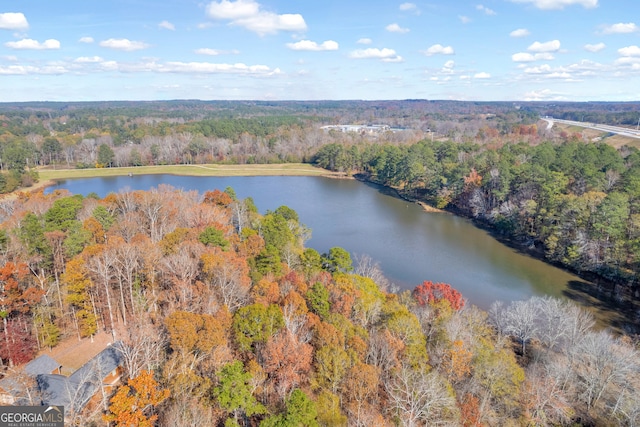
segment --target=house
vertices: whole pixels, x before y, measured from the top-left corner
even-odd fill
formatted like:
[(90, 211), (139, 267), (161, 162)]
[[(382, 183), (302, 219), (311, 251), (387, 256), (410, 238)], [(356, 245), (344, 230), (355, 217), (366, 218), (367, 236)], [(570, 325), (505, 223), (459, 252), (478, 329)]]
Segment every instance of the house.
[(110, 396), (114, 387), (118, 385), (123, 371), (122, 341), (108, 346), (69, 376), (62, 375), (62, 366), (52, 358), (46, 355), (41, 356), (26, 364), (22, 370), (0, 380), (0, 405), (40, 405), (64, 406), (66, 414), (77, 414), (87, 407), (95, 408), (102, 398)]
[(103, 350), (68, 377), (63, 375), (52, 373), (40, 374), (35, 377), (43, 406), (44, 405), (63, 405), (66, 411), (77, 414), (88, 406), (92, 406), (99, 402), (101, 397), (110, 395), (113, 388), (119, 383), (122, 373), (122, 342), (116, 342)]
[(47, 355), (42, 355), (31, 361), (24, 366), (24, 372), (28, 374), (33, 377), (43, 374), (61, 374), (62, 370), (62, 365), (55, 360), (51, 357)]
[(39, 375), (45, 374), (60, 374), (62, 367), (56, 360), (47, 355), (42, 355), (33, 360), (25, 365), (21, 372), (18, 372), (11, 376), (7, 376), (0, 381), (0, 405), (27, 404), (33, 403), (35, 397), (36, 385), (33, 380)]

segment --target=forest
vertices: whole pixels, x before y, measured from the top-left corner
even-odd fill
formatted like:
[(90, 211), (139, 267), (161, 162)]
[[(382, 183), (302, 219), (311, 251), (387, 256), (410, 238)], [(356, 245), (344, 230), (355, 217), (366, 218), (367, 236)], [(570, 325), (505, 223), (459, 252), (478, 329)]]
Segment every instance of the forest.
[[(71, 340), (88, 340), (108, 332), (122, 354), (123, 383), (114, 390), (102, 389), (97, 406), (70, 405), (66, 414), (71, 425), (378, 426), (458, 425), (465, 426), (631, 426), (640, 424), (640, 361), (635, 329), (618, 336), (596, 326), (592, 316), (567, 300), (540, 298), (494, 305), (486, 313), (468, 304), (452, 286), (424, 279), (412, 292), (395, 293), (375, 261), (335, 247), (323, 254), (304, 246), (311, 233), (297, 213), (285, 206), (261, 215), (251, 199), (238, 200), (232, 188), (200, 194), (162, 186), (147, 192), (119, 192), (104, 197), (36, 192), (0, 199), (0, 355), (3, 379), (20, 383), (20, 401), (38, 404), (45, 398), (34, 379), (20, 373), (24, 364)], [(608, 145), (606, 136), (593, 139), (577, 130), (548, 129), (537, 120), (545, 115), (633, 126), (637, 121), (637, 103), (497, 103), (409, 100), (401, 101), (238, 102), (200, 101), (0, 104), (0, 193), (31, 187), (42, 168), (96, 168), (169, 164), (306, 162), (389, 187), (402, 197), (466, 216), (517, 247), (576, 272), (601, 279), (619, 306), (629, 306), (638, 317), (638, 269), (640, 261), (640, 153), (636, 147)], [(379, 135), (323, 131), (321, 125), (344, 124), (384, 124), (399, 130)]]
[[(38, 168), (97, 168), (123, 166), (220, 163), (225, 164), (308, 162), (395, 188), (405, 197), (425, 202), (471, 218), (540, 257), (578, 273), (604, 279), (614, 296), (634, 303), (638, 296), (637, 274), (640, 251), (639, 154), (635, 147), (623, 146), (614, 148), (600, 137), (594, 141), (579, 131), (548, 129), (539, 125), (539, 117), (547, 115), (613, 124), (633, 125), (639, 120), (637, 103), (526, 103), (407, 100), (401, 101), (232, 102), (226, 101), (202, 101), (0, 104), (0, 192), (7, 193), (36, 182)], [(399, 130), (379, 135), (325, 131), (320, 126), (335, 123), (384, 124)]]
[(594, 328), (593, 317), (570, 301), (539, 297), (507, 304), (495, 303), (487, 313), (469, 304), (449, 284), (426, 281), (403, 293), (393, 293), (376, 262), (335, 247), (322, 254), (303, 245), (312, 233), (294, 211), (285, 205), (261, 215), (250, 197), (239, 201), (232, 188), (199, 193), (163, 186), (147, 191), (122, 191), (105, 197), (72, 195), (64, 191), (27, 193), (2, 204), (0, 235), (0, 299), (2, 318), (0, 353), (6, 376), (22, 382), (22, 401), (38, 404), (43, 397), (32, 378), (17, 375), (22, 364), (68, 340), (87, 339), (105, 331), (121, 344), (123, 383), (109, 393), (98, 393), (99, 403), (92, 407), (70, 406), (65, 413), (70, 425), (253, 426), (379, 426), (457, 425), (464, 426), (592, 426), (637, 425), (640, 420), (640, 355), (633, 339)]
[(573, 138), (559, 143), (545, 141), (534, 144), (523, 142), (490, 147), (476, 143), (457, 143), (426, 140), (401, 146), (388, 144), (364, 144), (348, 146), (334, 143), (323, 146), (314, 159), (317, 164), (328, 169), (349, 171), (362, 177), (397, 189), (405, 198), (426, 201), (439, 208), (452, 210), (487, 225), (497, 233), (537, 252), (547, 260), (583, 274), (590, 273), (613, 282), (618, 297), (637, 298), (640, 255), (640, 186), (640, 151), (626, 147), (620, 151), (604, 143), (585, 143)]

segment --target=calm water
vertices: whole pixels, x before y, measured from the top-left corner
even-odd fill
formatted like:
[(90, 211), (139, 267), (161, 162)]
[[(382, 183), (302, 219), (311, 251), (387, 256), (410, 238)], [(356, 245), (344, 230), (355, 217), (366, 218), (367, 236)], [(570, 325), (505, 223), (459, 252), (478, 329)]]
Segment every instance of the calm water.
[(144, 175), (140, 176), (81, 179), (62, 181), (46, 191), (63, 188), (78, 194), (96, 193), (100, 196), (123, 189), (146, 190), (161, 184), (168, 184), (181, 189), (204, 191), (232, 187), (240, 198), (252, 197), (260, 211), (273, 210), (282, 205), (287, 205), (298, 212), (300, 221), (312, 229), (312, 238), (306, 244), (322, 253), (335, 246), (343, 247), (352, 254), (366, 254), (378, 261), (388, 278), (402, 288), (411, 289), (425, 280), (449, 283), (461, 292), (473, 304), (485, 309), (495, 300), (508, 301), (527, 298), (533, 295), (562, 295), (573, 281), (581, 281), (578, 277), (522, 254), (498, 242), (484, 231), (473, 226), (469, 221), (448, 214), (426, 213), (418, 206), (381, 193), (376, 187), (351, 180), (340, 180), (315, 177), (187, 177), (167, 175)]

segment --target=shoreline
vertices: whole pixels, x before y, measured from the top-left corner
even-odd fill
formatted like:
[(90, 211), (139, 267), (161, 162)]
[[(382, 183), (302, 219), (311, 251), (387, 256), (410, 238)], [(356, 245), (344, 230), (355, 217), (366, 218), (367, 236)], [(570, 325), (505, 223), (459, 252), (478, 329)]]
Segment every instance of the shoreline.
[(477, 228), (485, 231), (494, 239), (504, 245), (527, 256), (565, 271), (578, 277), (580, 281), (569, 285), (563, 294), (567, 298), (573, 301), (593, 314), (600, 328), (609, 328), (621, 334), (629, 334), (629, 326), (636, 335), (640, 330), (640, 317), (636, 314), (640, 308), (640, 302), (636, 302), (630, 294), (618, 294), (619, 284), (606, 278), (587, 272), (576, 271), (559, 264), (551, 262), (545, 258), (543, 253), (538, 250), (529, 248), (512, 239), (506, 238), (495, 231), (493, 227), (450, 209), (438, 209), (421, 200), (406, 195), (396, 188), (383, 185), (371, 180), (365, 175), (360, 174), (355, 177), (361, 182), (375, 186), (383, 193), (421, 206), (425, 213), (440, 213), (454, 215), (469, 221)]
[(190, 165), (162, 165), (131, 167), (72, 169), (36, 169), (40, 176), (39, 180), (30, 187), (21, 187), (9, 193), (0, 195), (0, 200), (12, 200), (17, 198), (22, 194), (34, 193), (45, 189), (50, 186), (55, 185), (58, 180), (108, 177), (115, 176), (162, 174), (184, 176), (317, 176), (335, 179), (354, 179), (345, 173), (334, 172), (305, 163), (282, 163), (276, 164), (222, 165), (218, 164)]

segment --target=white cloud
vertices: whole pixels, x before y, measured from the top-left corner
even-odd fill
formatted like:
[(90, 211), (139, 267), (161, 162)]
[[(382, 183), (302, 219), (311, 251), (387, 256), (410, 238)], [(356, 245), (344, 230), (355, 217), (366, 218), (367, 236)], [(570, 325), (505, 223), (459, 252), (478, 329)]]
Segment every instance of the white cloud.
[(450, 46), (446, 46), (446, 47), (439, 44), (436, 44), (431, 46), (426, 50), (422, 52), (428, 56), (434, 55), (437, 54), (450, 55), (454, 54), (454, 49)]
[(536, 90), (524, 93), (524, 101), (542, 101), (546, 100), (559, 101), (568, 99), (562, 94), (557, 92), (554, 92), (549, 89), (544, 89), (540, 90)]
[(397, 56), (386, 58), (382, 58), (381, 60), (382, 62), (391, 63), (399, 63), (404, 61), (404, 59), (399, 55), (395, 55)]
[(535, 60), (554, 60), (555, 58), (552, 53), (548, 52), (544, 52), (540, 53), (536, 53), (534, 56)]
[(529, 36), (530, 34), (529, 30), (522, 28), (521, 29), (517, 29), (515, 30), (510, 33), (510, 37), (519, 38)]
[(175, 28), (174, 24), (173, 24), (168, 21), (164, 20), (158, 24), (158, 27), (162, 29), (165, 29), (173, 31), (175, 30)]
[(154, 70), (163, 73), (202, 73), (206, 74), (217, 73), (245, 74), (260, 75), (265, 75), (280, 74), (281, 72), (278, 68), (272, 69), (265, 65), (247, 65), (243, 63), (229, 64), (222, 63), (194, 62), (184, 63), (186, 62), (168, 62), (164, 64), (155, 64)]
[(592, 53), (598, 52), (604, 49), (605, 49), (606, 45), (604, 43), (600, 42), (601, 43), (593, 44), (588, 44), (584, 45), (584, 49), (590, 52), (594, 52)]
[(135, 51), (144, 49), (149, 47), (146, 43), (138, 41), (133, 41), (126, 39), (115, 39), (111, 38), (100, 42), (99, 44), (100, 46), (112, 49), (126, 51)]
[(270, 12), (261, 10), (261, 5), (253, 0), (238, 0), (234, 1), (222, 0), (220, 2), (214, 1), (207, 6), (207, 14), (210, 18), (218, 20), (229, 20), (231, 25), (241, 26), (260, 35), (274, 34), (280, 31), (291, 31), (298, 32), (307, 30), (307, 26), (301, 14), (277, 14)]
[(402, 62), (402, 57), (398, 55), (393, 49), (385, 48), (381, 49), (375, 48), (368, 48), (366, 49), (361, 49), (352, 51), (349, 55), (350, 58), (357, 59), (379, 59), (384, 62)]
[(337, 42), (330, 40), (324, 41), (323, 43), (319, 44), (313, 41), (307, 40), (302, 40), (295, 43), (287, 43), (286, 46), (290, 49), (300, 51), (329, 51), (338, 50), (339, 46)]
[[(187, 74), (239, 74), (253, 76), (269, 76), (283, 73), (278, 67), (274, 69), (264, 65), (247, 65), (243, 63), (228, 64), (224, 63), (198, 62), (183, 62), (177, 61), (164, 63), (153, 60), (138, 62), (133, 62), (121, 63), (114, 61), (105, 61), (100, 57), (80, 57), (73, 61), (72, 68), (75, 72), (86, 70), (109, 72), (134, 73), (145, 72), (164, 73)], [(41, 68), (35, 67), (31, 70), (22, 70), (26, 73), (34, 73), (41, 74), (45, 71), (48, 73), (59, 72), (67, 69), (64, 64), (57, 67), (57, 71), (50, 66)], [(17, 75), (20, 70), (14, 69), (12, 70), (5, 70), (5, 75), (9, 71)], [(94, 64), (98, 64), (96, 68)]]
[(480, 11), (485, 13), (487, 15), (496, 15), (496, 12), (493, 10), (481, 4), (476, 5), (476, 9)]
[(401, 27), (396, 23), (391, 23), (393, 24), (390, 24), (385, 27), (386, 31), (390, 32), (401, 33), (406, 33), (410, 31), (410, 29)]
[(0, 66), (0, 75), (26, 75), (30, 74), (51, 75), (58, 75), (68, 73), (69, 70), (64, 67), (60, 65), (49, 65), (41, 67), (35, 66), (11, 65), (6, 67)]
[(531, 62), (539, 60), (551, 60), (555, 59), (551, 53), (547, 52), (533, 54), (526, 52), (521, 52), (512, 55), (512, 62)]
[(559, 50), (561, 45), (559, 40), (553, 40), (546, 42), (542, 43), (537, 41), (532, 44), (528, 47), (528, 50), (534, 52), (554, 52)]
[(287, 31), (298, 32), (305, 31), (307, 28), (306, 24), (302, 16), (298, 14), (286, 14), (276, 15), (278, 14), (264, 12), (254, 16), (237, 20), (232, 22), (233, 25), (241, 26), (260, 35), (270, 34), (274, 34), (280, 31)]
[(208, 48), (200, 48), (193, 51), (197, 54), (207, 55), (214, 56), (220, 55), (220, 50)]
[(197, 54), (213, 56), (221, 55), (226, 54), (237, 54), (241, 53), (237, 50), (223, 50), (207, 48), (201, 48), (194, 51)]
[(84, 36), (86, 37), (81, 37), (78, 41), (82, 43), (88, 43), (86, 44), (94, 43), (94, 41), (93, 37), (92, 37)]
[(23, 39), (18, 41), (12, 42), (6, 42), (4, 46), (14, 49), (37, 50), (44, 50), (59, 49), (61, 45), (59, 41), (54, 39), (48, 39), (41, 43), (36, 40), (30, 39)]
[(640, 47), (633, 45), (634, 46), (629, 46), (618, 49), (618, 53), (622, 56), (627, 57), (636, 57), (640, 56)]
[(252, 0), (241, 0), (233, 1), (223, 0), (219, 2), (214, 1), (207, 6), (207, 13), (212, 19), (229, 20), (233, 20), (245, 18), (257, 15), (260, 11), (260, 5), (256, 2)]
[(483, 72), (479, 72), (481, 73), (476, 73), (473, 77), (477, 79), (487, 79), (491, 78), (491, 75), (489, 73)]
[(458, 17), (460, 21), (464, 24), (471, 22), (471, 19), (468, 17), (463, 15), (459, 15)]
[(626, 56), (628, 57), (621, 57), (617, 59), (614, 63), (616, 65), (620, 65), (624, 66), (629, 65), (635, 65), (640, 64), (640, 57), (630, 57)]
[(416, 4), (407, 2), (403, 3), (399, 6), (399, 10), (406, 12), (412, 12), (416, 14), (420, 14), (420, 10), (418, 8)]
[(602, 33), (607, 34), (627, 34), (636, 32), (640, 31), (640, 26), (639, 28), (635, 23), (618, 23), (611, 25), (607, 25), (602, 27)]
[(23, 13), (0, 13), (0, 29), (15, 30), (24, 30), (28, 29), (29, 25), (27, 20)]
[(355, 43), (359, 44), (368, 45), (372, 43), (372, 39), (368, 38), (361, 38)]
[(544, 64), (536, 67), (533, 67), (527, 68), (523, 71), (528, 74), (548, 74), (548, 73), (552, 72), (552, 70), (551, 66), (547, 64)]
[(444, 63), (442, 69), (439, 71), (443, 74), (452, 74), (454, 73), (454, 69), (455, 63), (453, 60), (449, 60)]
[(536, 7), (540, 9), (548, 10), (555, 9), (562, 9), (567, 6), (577, 5), (581, 5), (585, 8), (594, 8), (598, 6), (598, 0), (511, 0), (512, 2), (519, 3), (532, 3)]
[(79, 57), (74, 60), (75, 63), (99, 63), (104, 61), (105, 60), (101, 57), (97, 56), (92, 56), (94, 57)]

